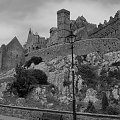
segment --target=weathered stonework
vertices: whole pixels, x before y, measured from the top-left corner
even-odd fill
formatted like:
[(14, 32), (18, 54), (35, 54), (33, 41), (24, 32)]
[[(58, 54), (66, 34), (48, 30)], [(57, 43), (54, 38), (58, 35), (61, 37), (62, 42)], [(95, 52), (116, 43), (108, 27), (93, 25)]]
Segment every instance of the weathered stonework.
[[(84, 55), (94, 52), (98, 52), (98, 53), (102, 58), (104, 54), (107, 53), (114, 51), (120, 51), (120, 41), (118, 39), (114, 38), (96, 38), (94, 39), (90, 39), (78, 41), (77, 40), (74, 44), (74, 54), (77, 55)], [(54, 46), (39, 50), (35, 51), (32, 52), (28, 54), (28, 57), (26, 57), (26, 60), (28, 60), (33, 56), (37, 56), (42, 57), (45, 62), (46, 60), (46, 62), (51, 60), (57, 57), (58, 56), (66, 56), (70, 54), (71, 54), (71, 45), (66, 43), (67, 44), (54, 45)]]
[(53, 26), (50, 30), (50, 38), (48, 38), (47, 47), (48, 47), (58, 44), (58, 29), (54, 27)]
[(88, 37), (88, 32), (94, 29), (95, 27), (96, 29), (96, 25), (94, 24), (88, 23), (86, 19), (82, 16), (80, 18), (80, 16), (75, 20), (71, 20), (71, 29), (77, 37), (76, 38), (77, 42), (79, 40), (87, 39)]
[(98, 27), (97, 27), (88, 33), (88, 38), (116, 38), (120, 39), (120, 11), (117, 11), (117, 12), (114, 17), (110, 17), (110, 19), (107, 23), (107, 21), (104, 21), (104, 24), (99, 24)]
[(64, 43), (66, 38), (69, 34), (70, 30), (70, 12), (64, 9), (60, 9), (62, 10), (57, 11), (57, 20), (58, 34), (58, 43)]
[(46, 37), (41, 37), (36, 33), (35, 35), (31, 30), (30, 28), (27, 41), (25, 45), (24, 44), (25, 53), (26, 55), (31, 52), (38, 49), (46, 48), (47, 46), (47, 41), (48, 43), (47, 39), (44, 38)]
[(24, 50), (23, 48), (16, 37), (14, 37), (10, 43), (6, 45), (2, 45), (0, 49), (0, 69), (1, 71), (6, 70), (7, 70), (17, 67), (15, 66), (21, 62), (24, 63), (25, 58), (24, 55)]
[[(38, 120), (43, 118), (43, 114), (51, 114), (51, 117), (53, 113), (54, 116), (61, 115), (62, 115), (63, 120), (73, 120), (73, 117), (72, 112), (55, 111), (47, 110), (37, 109), (33, 108), (29, 108), (23, 107), (24, 108), (18, 107), (11, 107), (3, 106), (5, 107), (0, 106), (0, 114), (3, 115), (7, 116), (11, 116), (24, 119), (29, 120)], [(104, 115), (98, 114), (84, 113), (78, 112), (76, 116), (77, 118), (77, 120), (119, 120), (120, 118), (120, 116), (114, 115)]]

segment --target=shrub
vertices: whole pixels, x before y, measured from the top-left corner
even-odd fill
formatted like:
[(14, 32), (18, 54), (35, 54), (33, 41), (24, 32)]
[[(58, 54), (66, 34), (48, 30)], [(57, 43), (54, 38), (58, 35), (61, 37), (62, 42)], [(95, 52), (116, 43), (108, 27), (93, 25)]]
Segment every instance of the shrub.
[(109, 106), (106, 108), (106, 114), (113, 115), (118, 115), (119, 113), (119, 109), (115, 107)]
[(34, 56), (32, 58), (25, 63), (24, 67), (28, 67), (26, 68), (30, 67), (31, 63), (34, 63), (36, 65), (44, 61), (41, 59), (43, 58)]
[(87, 110), (86, 108), (85, 112), (92, 113), (96, 113), (96, 110), (93, 104), (93, 102), (89, 101), (88, 103)]
[(37, 84), (41, 85), (45, 85), (48, 84), (47, 80), (47, 76), (43, 71), (39, 70), (27, 70), (20, 66), (18, 66), (17, 65), (16, 70), (15, 79), (16, 77), (15, 81), (12, 82), (12, 84), (10, 84), (10, 88), (9, 91), (13, 93), (19, 97), (23, 97), (23, 98), (27, 97), (27, 96), (33, 89)]
[(102, 109), (104, 112), (109, 105), (107, 97), (105, 92), (103, 93), (102, 102)]

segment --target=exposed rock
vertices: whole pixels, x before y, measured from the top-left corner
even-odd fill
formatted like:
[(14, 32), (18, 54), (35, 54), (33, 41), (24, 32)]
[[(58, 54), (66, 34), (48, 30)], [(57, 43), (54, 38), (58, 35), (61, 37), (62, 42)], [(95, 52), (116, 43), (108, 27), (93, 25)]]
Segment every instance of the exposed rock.
[(86, 98), (85, 96), (84, 102), (88, 102), (87, 103), (90, 101), (94, 103), (98, 101), (98, 99), (96, 97), (97, 91), (92, 88), (89, 88), (86, 93)]

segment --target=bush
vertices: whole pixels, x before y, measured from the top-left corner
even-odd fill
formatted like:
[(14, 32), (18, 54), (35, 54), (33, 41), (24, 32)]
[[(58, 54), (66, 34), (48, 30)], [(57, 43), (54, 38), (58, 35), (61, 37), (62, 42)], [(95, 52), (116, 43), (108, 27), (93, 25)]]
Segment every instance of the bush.
[(45, 85), (48, 84), (47, 80), (47, 76), (43, 71), (39, 70), (27, 70), (20, 66), (18, 66), (17, 65), (16, 70), (15, 79), (16, 77), (15, 81), (11, 82), (13, 83), (11, 84), (10, 85), (9, 91), (13, 93), (19, 97), (23, 97), (23, 98), (27, 97), (27, 96), (33, 89), (37, 84), (41, 85)]
[(119, 113), (119, 109), (115, 107), (109, 106), (108, 106), (105, 113), (111, 115), (118, 115)]
[(48, 79), (47, 75), (41, 70), (36, 69), (32, 70), (26, 70), (29, 72), (30, 76), (34, 76), (35, 80), (36, 78), (37, 84), (43, 85), (47, 85), (48, 84), (47, 79)]
[(24, 67), (28, 67), (26, 68), (30, 67), (31, 63), (34, 63), (36, 65), (44, 61), (42, 59), (41, 57), (37, 57), (33, 56), (32, 58), (25, 63)]
[(96, 110), (93, 104), (93, 102), (89, 101), (88, 104), (87, 108), (84, 112), (92, 113), (96, 113)]
[(107, 97), (105, 92), (103, 93), (102, 102), (102, 109), (104, 112), (109, 105)]

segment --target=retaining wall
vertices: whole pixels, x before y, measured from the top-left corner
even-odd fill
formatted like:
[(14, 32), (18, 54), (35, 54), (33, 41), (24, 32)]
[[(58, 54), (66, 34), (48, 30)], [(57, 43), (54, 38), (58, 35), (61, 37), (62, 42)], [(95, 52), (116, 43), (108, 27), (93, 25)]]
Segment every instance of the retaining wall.
[[(0, 106), (0, 114), (2, 115), (16, 117), (28, 120), (39, 120), (40, 118), (42, 119), (43, 112), (44, 113), (49, 113), (57, 115), (58, 113), (58, 115), (62, 115), (63, 119), (64, 120), (73, 120), (72, 112), (64, 111), (50, 110), (34, 108), (19, 107), (15, 106), (1, 105)], [(105, 115), (99, 114), (83, 113), (78, 112), (76, 113), (77, 115), (77, 120), (120, 120), (120, 116), (112, 115)]]

